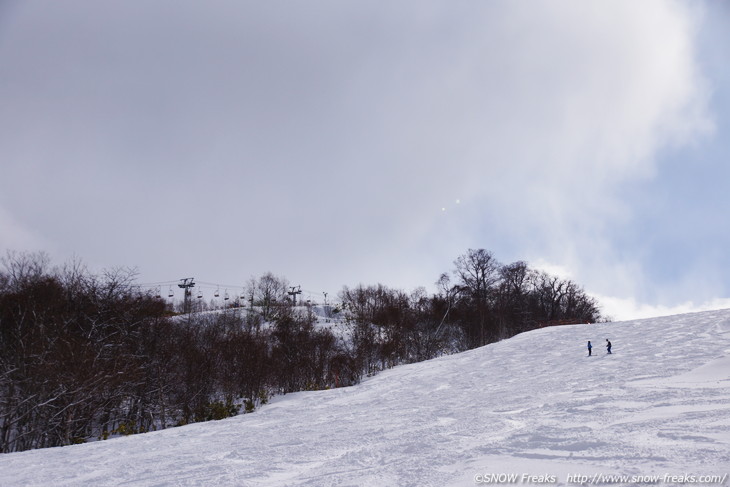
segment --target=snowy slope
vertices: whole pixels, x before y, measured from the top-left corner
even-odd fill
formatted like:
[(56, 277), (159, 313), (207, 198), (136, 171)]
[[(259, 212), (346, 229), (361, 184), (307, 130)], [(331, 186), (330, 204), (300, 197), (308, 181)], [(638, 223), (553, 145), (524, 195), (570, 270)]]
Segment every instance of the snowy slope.
[[(730, 471), (730, 311), (726, 310), (619, 323), (564, 326), (537, 330), (477, 350), (389, 370), (350, 388), (286, 395), (255, 413), (224, 420), (90, 444), (0, 455), (0, 486), (113, 486), (220, 485), (263, 486), (299, 485), (314, 486), (471, 486), (491, 479), (489, 475), (535, 475), (537, 479), (518, 478), (517, 485), (537, 485), (540, 480), (555, 481), (550, 485), (576, 485), (574, 475), (593, 475), (663, 476), (656, 484), (677, 485), (668, 475), (727, 475)], [(607, 356), (601, 346), (610, 337), (615, 353)], [(585, 344), (590, 339), (595, 344), (594, 357), (586, 357)], [(644, 485), (636, 477), (613, 485)]]

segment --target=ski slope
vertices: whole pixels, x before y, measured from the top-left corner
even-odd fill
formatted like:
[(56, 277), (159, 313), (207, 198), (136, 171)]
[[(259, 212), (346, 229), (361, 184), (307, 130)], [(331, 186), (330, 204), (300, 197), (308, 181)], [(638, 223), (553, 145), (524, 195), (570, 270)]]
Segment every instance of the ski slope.
[[(577, 485), (581, 483), (624, 485), (690, 485), (682, 481), (694, 479), (695, 485), (721, 485), (716, 479), (699, 484), (700, 476), (717, 476), (729, 486), (730, 460), (730, 309), (619, 323), (562, 326), (537, 330), (475, 350), (386, 371), (354, 387), (285, 395), (254, 413), (233, 418), (89, 444), (0, 455), (0, 485), (5, 486), (344, 486), (474, 486), (516, 477), (515, 485)], [(588, 339), (594, 343), (594, 357), (587, 357), (585, 346)], [(605, 355), (605, 338), (612, 340), (614, 355)]]

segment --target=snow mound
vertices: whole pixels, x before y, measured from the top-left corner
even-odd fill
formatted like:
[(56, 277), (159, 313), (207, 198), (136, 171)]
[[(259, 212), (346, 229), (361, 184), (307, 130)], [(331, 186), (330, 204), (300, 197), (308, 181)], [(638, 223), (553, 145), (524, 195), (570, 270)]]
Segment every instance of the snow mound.
[[(722, 476), (730, 472), (730, 311), (726, 310), (617, 323), (573, 325), (541, 329), (471, 351), (386, 371), (354, 387), (283, 395), (253, 414), (90, 444), (0, 455), (0, 486), (164, 486), (223, 485), (236, 486), (466, 486), (488, 483), (514, 475), (518, 484), (574, 485), (581, 475), (615, 485), (642, 485), (653, 475), (661, 476), (654, 483), (673, 485), (671, 475)], [(600, 346), (609, 338), (615, 352), (608, 356)], [(588, 340), (594, 342), (594, 356), (588, 358), (585, 347)]]

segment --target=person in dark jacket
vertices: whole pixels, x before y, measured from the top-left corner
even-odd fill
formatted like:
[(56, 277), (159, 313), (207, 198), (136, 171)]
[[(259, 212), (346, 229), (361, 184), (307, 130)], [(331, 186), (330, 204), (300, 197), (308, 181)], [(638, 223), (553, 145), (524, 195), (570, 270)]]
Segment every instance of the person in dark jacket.
[(591, 356), (592, 354), (592, 345), (590, 341), (588, 341), (587, 346), (588, 352), (588, 356)]
[(608, 355), (609, 354), (611, 354), (611, 347), (612, 347), (611, 343), (607, 338), (606, 340), (607, 344), (606, 346)]

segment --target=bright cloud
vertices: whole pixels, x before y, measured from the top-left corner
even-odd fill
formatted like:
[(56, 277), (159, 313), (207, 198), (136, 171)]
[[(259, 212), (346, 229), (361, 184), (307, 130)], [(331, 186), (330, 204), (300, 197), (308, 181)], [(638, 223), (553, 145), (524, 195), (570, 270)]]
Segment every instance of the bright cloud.
[(638, 302), (635, 298), (618, 298), (610, 296), (595, 296), (602, 306), (602, 313), (613, 320), (617, 321), (675, 315), (687, 313), (730, 308), (730, 299), (726, 298), (719, 298), (704, 302), (698, 303), (690, 301), (682, 302), (671, 306), (653, 305)]
[(149, 281), (196, 275), (208, 281), (243, 282), (251, 275), (271, 270), (307, 287), (335, 291), (343, 284), (379, 281), (399, 288), (431, 284), (467, 248), (484, 247), (501, 259), (551, 263), (565, 269), (588, 290), (606, 296), (643, 296), (648, 284), (643, 272), (642, 249), (624, 249), (615, 236), (632, 225), (638, 212), (621, 197), (624, 185), (650, 181), (661, 169), (660, 153), (710, 134), (714, 126), (708, 113), (709, 85), (697, 64), (696, 35), (703, 19), (692, 3), (678, 1), (554, 2), (449, 2), (430, 0), (377, 5), (365, 2), (250, 3), (218, 2), (175, 4), (158, 0), (137, 5), (47, 1), (42, 8), (19, 3), (0, 38), (0, 65), (7, 67), (0, 85), (0, 144), (5, 151), (0, 201), (26, 228), (40, 229), (60, 251), (106, 265), (134, 265)]

